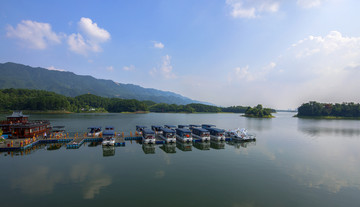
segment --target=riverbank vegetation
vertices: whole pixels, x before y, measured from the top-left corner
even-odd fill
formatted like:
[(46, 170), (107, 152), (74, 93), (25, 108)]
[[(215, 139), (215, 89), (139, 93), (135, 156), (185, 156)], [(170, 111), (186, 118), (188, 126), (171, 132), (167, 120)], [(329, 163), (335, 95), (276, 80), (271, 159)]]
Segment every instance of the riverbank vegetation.
[(298, 109), (298, 114), (295, 116), (302, 118), (314, 118), (335, 119), (339, 119), (344, 118), (346, 119), (353, 118), (357, 119), (360, 118), (360, 104), (351, 102), (349, 103), (334, 103), (336, 104), (328, 103), (319, 103), (314, 101), (310, 101), (312, 102), (302, 104)]
[[(221, 107), (210, 105), (195, 103), (185, 105), (181, 105), (160, 103), (156, 103), (152, 101), (140, 101), (133, 99), (107, 98), (90, 94), (86, 94), (74, 97), (68, 97), (51, 92), (40, 90), (18, 89), (2, 89), (0, 92), (0, 111), (5, 112), (9, 112), (15, 110), (20, 110), (38, 113), (94, 113), (98, 112), (100, 113), (113, 112), (117, 113), (126, 112), (148, 112), (171, 113), (219, 113), (223, 112), (236, 113), (244, 113), (252, 107), (244, 106)], [(268, 114), (263, 110), (258, 114)], [(259, 113), (255, 110), (255, 114)]]
[(276, 112), (272, 109), (268, 108), (262, 108), (264, 107), (260, 104), (258, 104), (258, 105), (252, 108), (253, 107), (248, 107), (246, 111), (244, 116), (246, 117), (263, 118), (272, 118), (275, 117), (270, 113)]

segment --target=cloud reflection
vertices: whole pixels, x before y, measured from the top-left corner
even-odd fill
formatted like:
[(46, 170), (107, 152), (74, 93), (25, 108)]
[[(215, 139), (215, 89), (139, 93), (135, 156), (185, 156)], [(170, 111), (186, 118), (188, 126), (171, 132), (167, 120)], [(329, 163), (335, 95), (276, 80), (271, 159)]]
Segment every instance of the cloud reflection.
[(71, 178), (73, 182), (85, 183), (84, 187), (83, 188), (83, 198), (86, 199), (92, 199), (96, 196), (95, 195), (100, 193), (100, 189), (104, 187), (109, 186), (112, 182), (112, 178), (104, 172), (103, 167), (99, 165), (82, 164), (78, 164), (73, 166), (70, 173), (70, 178)]
[(35, 195), (36, 194), (48, 194), (52, 193), (56, 184), (61, 182), (62, 181), (64, 176), (63, 173), (57, 172), (51, 172), (50, 174), (50, 167), (40, 166), (23, 175), (19, 176), (19, 178), (12, 180), (12, 188), (16, 188), (20, 189), (22, 193)]

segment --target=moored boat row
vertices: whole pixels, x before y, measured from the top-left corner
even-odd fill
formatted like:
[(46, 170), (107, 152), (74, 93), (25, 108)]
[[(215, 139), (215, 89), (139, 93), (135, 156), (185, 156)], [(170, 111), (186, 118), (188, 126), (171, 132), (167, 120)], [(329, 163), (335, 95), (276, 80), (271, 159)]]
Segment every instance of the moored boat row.
[(182, 142), (192, 142), (193, 140), (197, 140), (202, 142), (215, 141), (224, 141), (229, 138), (234, 139), (240, 141), (246, 141), (255, 140), (255, 135), (249, 134), (246, 129), (227, 130), (216, 128), (216, 126), (211, 124), (204, 124), (200, 125), (193, 124), (189, 125), (178, 125), (177, 127), (174, 125), (166, 125), (162, 126), (158, 125), (152, 125), (150, 130), (146, 126), (138, 125), (136, 127), (136, 133), (142, 136), (143, 143), (148, 144), (152, 144), (156, 143), (156, 136), (160, 139), (165, 141), (165, 143), (173, 143), (177, 141)]

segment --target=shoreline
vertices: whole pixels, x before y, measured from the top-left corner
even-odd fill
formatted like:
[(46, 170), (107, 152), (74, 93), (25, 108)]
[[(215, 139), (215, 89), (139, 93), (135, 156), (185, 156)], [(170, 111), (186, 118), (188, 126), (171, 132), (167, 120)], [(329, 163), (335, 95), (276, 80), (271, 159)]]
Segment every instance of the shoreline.
[(360, 120), (360, 117), (350, 117), (334, 116), (301, 116), (295, 115), (292, 117), (307, 119), (317, 119), (334, 120)]

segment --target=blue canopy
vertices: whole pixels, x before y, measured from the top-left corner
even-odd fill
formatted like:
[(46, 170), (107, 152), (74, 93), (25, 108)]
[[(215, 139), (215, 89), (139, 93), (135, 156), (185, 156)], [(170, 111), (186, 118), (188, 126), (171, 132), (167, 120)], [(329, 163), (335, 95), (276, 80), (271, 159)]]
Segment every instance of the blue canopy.
[(165, 127), (170, 128), (176, 128), (176, 126), (174, 125), (164, 125)]
[(190, 126), (188, 125), (178, 125), (178, 128), (188, 128)]
[(175, 130), (174, 129), (166, 128), (161, 128), (161, 130), (165, 133), (175, 133)]

